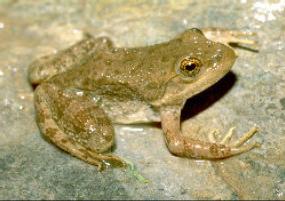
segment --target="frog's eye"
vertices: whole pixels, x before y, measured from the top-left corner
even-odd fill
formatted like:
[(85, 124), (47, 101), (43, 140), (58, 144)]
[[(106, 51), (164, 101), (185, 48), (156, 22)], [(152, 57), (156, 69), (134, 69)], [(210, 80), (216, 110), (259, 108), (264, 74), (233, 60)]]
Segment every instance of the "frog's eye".
[(202, 63), (199, 59), (190, 57), (186, 58), (184, 58), (180, 63), (179, 70), (178, 68), (179, 73), (186, 77), (193, 77), (198, 74), (201, 68), (202, 64)]

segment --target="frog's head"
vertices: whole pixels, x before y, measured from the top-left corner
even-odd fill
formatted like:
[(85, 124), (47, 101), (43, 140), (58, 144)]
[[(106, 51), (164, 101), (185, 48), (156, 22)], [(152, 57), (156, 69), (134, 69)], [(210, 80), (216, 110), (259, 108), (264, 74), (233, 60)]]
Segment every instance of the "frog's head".
[(169, 46), (176, 48), (173, 51), (173, 60), (169, 67), (171, 69), (173, 77), (168, 81), (165, 93), (161, 100), (160, 100), (153, 104), (162, 105), (181, 104), (187, 99), (207, 88), (215, 83), (226, 74), (228, 73), (234, 63), (236, 56), (233, 50), (228, 46), (208, 40), (199, 29), (189, 29), (171, 41)]

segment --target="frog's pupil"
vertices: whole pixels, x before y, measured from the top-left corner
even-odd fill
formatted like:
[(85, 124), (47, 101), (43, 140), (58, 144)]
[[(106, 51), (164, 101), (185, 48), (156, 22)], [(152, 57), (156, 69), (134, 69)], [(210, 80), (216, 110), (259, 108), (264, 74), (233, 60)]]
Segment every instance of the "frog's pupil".
[(187, 64), (185, 67), (185, 68), (187, 71), (191, 71), (195, 69), (196, 68), (196, 64), (194, 63), (189, 63), (191, 64)]

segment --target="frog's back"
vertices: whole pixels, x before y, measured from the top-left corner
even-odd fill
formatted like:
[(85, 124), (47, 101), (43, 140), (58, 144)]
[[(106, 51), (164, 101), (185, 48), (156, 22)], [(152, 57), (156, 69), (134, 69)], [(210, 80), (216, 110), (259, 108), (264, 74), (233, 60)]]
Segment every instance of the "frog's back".
[(91, 56), (95, 53), (109, 49), (113, 47), (112, 43), (109, 38), (104, 37), (94, 38), (89, 34), (85, 34), (83, 39), (72, 46), (66, 49), (60, 51), (55, 54), (44, 56), (36, 60), (29, 65), (28, 73), (30, 84), (37, 85), (45, 81), (58, 74), (60, 74), (74, 68), (76, 68), (87, 62)]

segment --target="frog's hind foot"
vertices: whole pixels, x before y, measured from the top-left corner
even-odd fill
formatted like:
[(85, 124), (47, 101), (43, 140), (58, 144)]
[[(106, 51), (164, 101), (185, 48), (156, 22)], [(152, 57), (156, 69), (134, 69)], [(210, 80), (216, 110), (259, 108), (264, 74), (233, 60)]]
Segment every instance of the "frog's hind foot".
[(111, 154), (101, 154), (97, 153), (92, 150), (72, 141), (65, 136), (60, 133), (60, 132), (56, 134), (58, 135), (52, 137), (48, 136), (49, 140), (53, 142), (55, 144), (60, 148), (72, 155), (80, 159), (89, 164), (93, 165), (97, 167), (98, 171), (103, 171), (107, 166), (118, 167), (125, 167), (126, 165), (124, 161), (119, 157), (115, 155)]
[(37, 113), (37, 121), (42, 133), (53, 143), (63, 150), (80, 159), (90, 164), (97, 166), (99, 170), (103, 170), (105, 167), (110, 165), (115, 166), (125, 166), (125, 162), (117, 156), (106, 153), (105, 152), (109, 151), (113, 143), (113, 128), (110, 121), (104, 111), (87, 98), (82, 96), (73, 96), (62, 91), (51, 84), (43, 84), (38, 86), (35, 93), (35, 101)]
[[(233, 30), (221, 28), (215, 28), (211, 27), (213, 28), (206, 28), (202, 29), (203, 32), (206, 38), (213, 41), (222, 43), (230, 47), (235, 44), (238, 45), (248, 45), (254, 47), (252, 48), (256, 48), (257, 42), (257, 41), (253, 39), (256, 37), (256, 32), (244, 31)], [(254, 49), (248, 48), (246, 48), (252, 50)]]
[(255, 135), (258, 131), (257, 127), (255, 127), (251, 128), (248, 132), (244, 133), (239, 139), (231, 143), (231, 140), (234, 133), (235, 127), (231, 127), (233, 128), (230, 128), (226, 135), (220, 140), (218, 138), (218, 132), (215, 130), (209, 134), (208, 138), (211, 143), (215, 143), (229, 147), (231, 151), (230, 151), (232, 156), (233, 155), (241, 154), (241, 153), (249, 151), (254, 148), (262, 146), (261, 145), (261, 144), (257, 142), (255, 142), (251, 144), (244, 145), (249, 139)]

